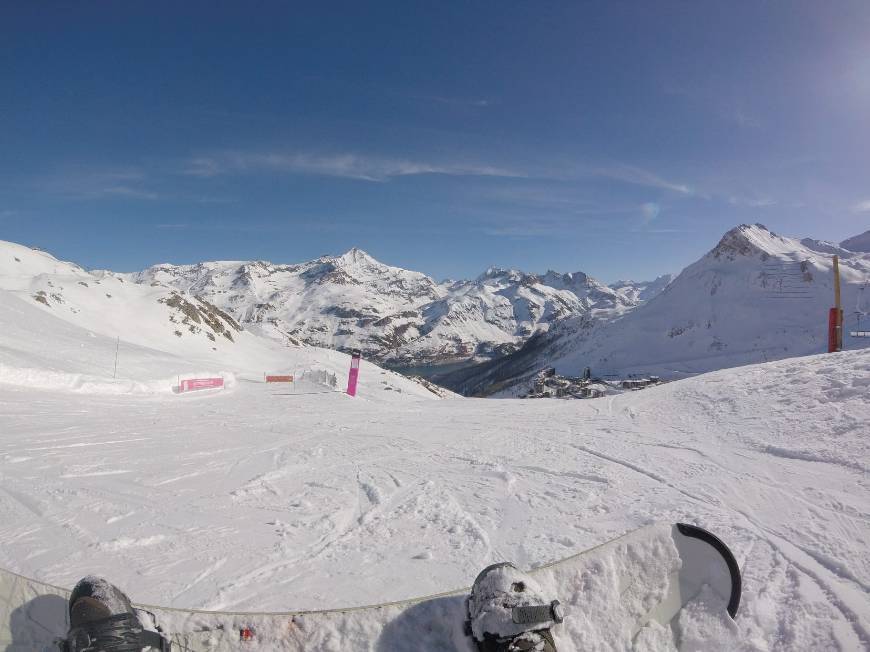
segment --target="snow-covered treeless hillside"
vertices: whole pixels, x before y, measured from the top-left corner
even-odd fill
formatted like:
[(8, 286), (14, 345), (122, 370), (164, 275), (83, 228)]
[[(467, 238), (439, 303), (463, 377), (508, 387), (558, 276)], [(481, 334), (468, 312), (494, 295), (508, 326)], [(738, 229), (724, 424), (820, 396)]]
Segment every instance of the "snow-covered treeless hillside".
[[(169, 391), (181, 376), (224, 373), (228, 379), (239, 374), (260, 379), (265, 372), (301, 372), (318, 369), (336, 377), (337, 385), (343, 389), (349, 363), (349, 355), (312, 347), (291, 346), (245, 331), (233, 318), (209, 302), (166, 287), (130, 283), (121, 276), (105, 272), (88, 272), (74, 264), (58, 261), (47, 253), (0, 241), (0, 382), (38, 386), (64, 387), (103, 392)], [(363, 361), (363, 374), (378, 375), (397, 396), (435, 397), (432, 391), (417, 383)]]
[(832, 254), (839, 254), (847, 349), (869, 347), (870, 341), (847, 335), (857, 325), (856, 307), (870, 313), (865, 289), (870, 283), (870, 254), (849, 251), (828, 243), (807, 239), (800, 241), (773, 233), (761, 225), (743, 225), (730, 230), (712, 250), (681, 272), (662, 292), (635, 309), (611, 321), (601, 321), (584, 316), (564, 320), (506, 360), (484, 366), (463, 381), (471, 390), (484, 391), (500, 382), (503, 396), (526, 392), (528, 379), (541, 368), (553, 366), (564, 375), (580, 375), (588, 365), (594, 375), (656, 374), (671, 379), (717, 369), (826, 351), (828, 312), (834, 302)]
[[(614, 370), (656, 371), (669, 376), (826, 351), (827, 343), (827, 314), (834, 301), (832, 257), (790, 238), (779, 236), (758, 225), (738, 227), (727, 233), (713, 250), (685, 270), (659, 296), (616, 323), (594, 326), (589, 334), (580, 330), (573, 342), (564, 342), (553, 362), (558, 368)], [(848, 311), (854, 306), (861, 288), (870, 280), (870, 255), (856, 254), (841, 256), (840, 267), (843, 302)], [(848, 341), (849, 346), (867, 345), (860, 341)], [(854, 317), (848, 314), (847, 327)]]

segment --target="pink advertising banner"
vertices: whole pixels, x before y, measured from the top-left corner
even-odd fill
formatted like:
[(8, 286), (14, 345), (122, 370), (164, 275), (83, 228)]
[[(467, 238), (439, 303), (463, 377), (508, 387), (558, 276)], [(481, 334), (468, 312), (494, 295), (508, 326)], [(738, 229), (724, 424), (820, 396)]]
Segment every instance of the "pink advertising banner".
[(216, 378), (205, 378), (185, 379), (180, 381), (179, 390), (181, 392), (185, 392), (206, 389), (222, 388), (224, 385), (224, 380), (221, 376)]

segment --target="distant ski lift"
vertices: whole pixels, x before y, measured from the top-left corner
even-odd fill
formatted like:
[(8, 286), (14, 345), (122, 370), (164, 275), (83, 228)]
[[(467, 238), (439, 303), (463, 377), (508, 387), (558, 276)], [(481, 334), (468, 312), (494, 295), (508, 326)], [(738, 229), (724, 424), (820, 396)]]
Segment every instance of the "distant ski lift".
[(762, 268), (762, 286), (768, 290), (770, 298), (787, 299), (808, 299), (812, 297), (807, 283), (811, 278), (808, 259), (803, 261), (782, 261), (764, 264)]

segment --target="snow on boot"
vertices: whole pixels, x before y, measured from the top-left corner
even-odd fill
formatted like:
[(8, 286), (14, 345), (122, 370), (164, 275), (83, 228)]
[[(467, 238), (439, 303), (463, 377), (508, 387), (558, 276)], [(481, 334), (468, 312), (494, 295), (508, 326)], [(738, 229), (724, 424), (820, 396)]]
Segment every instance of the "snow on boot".
[(499, 563), (486, 567), (476, 578), (466, 603), (468, 618), (465, 632), (472, 637), (480, 652), (557, 652), (550, 628), (563, 621), (563, 613), (558, 600), (548, 600), (535, 580), (509, 563)]
[(70, 627), (66, 640), (61, 643), (62, 652), (139, 652), (154, 650), (160, 652), (169, 652), (170, 644), (159, 632), (146, 630), (127, 596), (118, 588), (104, 579), (89, 575), (78, 582), (69, 598)]

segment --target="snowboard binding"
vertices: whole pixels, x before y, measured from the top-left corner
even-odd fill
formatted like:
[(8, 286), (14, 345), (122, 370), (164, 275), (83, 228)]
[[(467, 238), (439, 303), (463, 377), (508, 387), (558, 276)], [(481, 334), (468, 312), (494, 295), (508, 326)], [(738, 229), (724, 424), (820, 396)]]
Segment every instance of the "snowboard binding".
[(75, 587), (69, 599), (69, 609), (70, 627), (66, 638), (59, 642), (60, 652), (141, 652), (148, 649), (157, 652), (170, 652), (170, 643), (159, 632), (146, 629), (128, 597), (118, 588), (102, 578), (90, 576), (81, 580)]
[(472, 638), (480, 652), (557, 652), (550, 628), (564, 620), (563, 610), (558, 600), (547, 600), (536, 581), (510, 563), (504, 562), (487, 566), (477, 577), (466, 600), (466, 610), (468, 618), (465, 624), (465, 633)]

